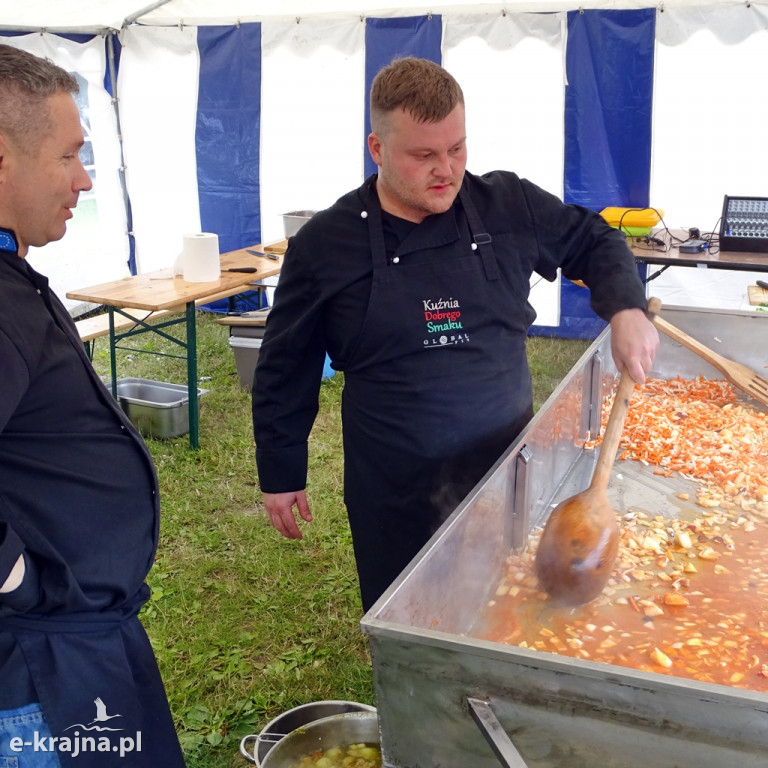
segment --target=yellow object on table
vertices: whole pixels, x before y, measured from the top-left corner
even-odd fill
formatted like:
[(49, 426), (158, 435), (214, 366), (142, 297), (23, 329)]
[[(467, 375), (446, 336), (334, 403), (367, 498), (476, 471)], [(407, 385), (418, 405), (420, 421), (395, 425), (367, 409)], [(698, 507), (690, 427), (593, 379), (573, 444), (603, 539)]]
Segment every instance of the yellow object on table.
[(641, 236), (649, 234), (652, 228), (660, 222), (664, 214), (664, 210), (653, 208), (606, 207), (599, 213), (612, 227), (619, 228), (627, 234), (634, 236)]

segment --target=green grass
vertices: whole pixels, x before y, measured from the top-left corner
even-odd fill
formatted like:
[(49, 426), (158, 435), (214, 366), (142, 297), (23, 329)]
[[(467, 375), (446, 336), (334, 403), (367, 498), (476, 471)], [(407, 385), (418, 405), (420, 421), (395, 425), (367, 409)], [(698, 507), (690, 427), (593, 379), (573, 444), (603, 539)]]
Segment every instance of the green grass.
[[(240, 387), (226, 327), (215, 322), (215, 316), (198, 313), (198, 350), (200, 385), (210, 391), (201, 399), (199, 451), (190, 450), (187, 436), (165, 440), (147, 439), (159, 473), (162, 509), (161, 536), (156, 563), (148, 578), (152, 596), (141, 614), (156, 653), (189, 768), (230, 768), (248, 765), (238, 752), (241, 736), (259, 732), (272, 717), (299, 704), (324, 699), (348, 699), (375, 705), (367, 644), (358, 627), (362, 615), (348, 525), (342, 501), (342, 455), (339, 405), (343, 379), (341, 373), (322, 383), (320, 413), (311, 437), (308, 495), (314, 516), (312, 524), (302, 523), (305, 538), (299, 542), (284, 539), (272, 528), (263, 512), (255, 469), (249, 394)], [(535, 404), (538, 408), (588, 346), (588, 342), (535, 338), (529, 340), (529, 354), (534, 380)], [(184, 384), (186, 364), (178, 359), (119, 351), (117, 374)], [(108, 377), (109, 363), (106, 339), (98, 340), (93, 364), (102, 377)], [(156, 351), (174, 351), (158, 337), (143, 336), (142, 347)]]

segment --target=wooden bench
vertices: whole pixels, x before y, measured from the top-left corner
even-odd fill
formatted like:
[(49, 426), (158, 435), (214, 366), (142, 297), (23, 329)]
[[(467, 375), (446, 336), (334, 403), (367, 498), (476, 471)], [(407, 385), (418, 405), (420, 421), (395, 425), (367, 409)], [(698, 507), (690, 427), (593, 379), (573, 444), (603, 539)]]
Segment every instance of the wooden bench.
[[(93, 357), (93, 342), (98, 338), (109, 334), (109, 313), (106, 309), (103, 313), (77, 320), (75, 324), (89, 359)], [(142, 321), (154, 320), (185, 311), (184, 304), (167, 309), (153, 312), (143, 309), (126, 307), (122, 310)], [(209, 304), (224, 298), (228, 298), (244, 292), (241, 287), (234, 291), (225, 291), (206, 297), (195, 302), (197, 307)], [(114, 325), (115, 331), (125, 330), (136, 324), (136, 320), (125, 316), (118, 312), (114, 312)], [(253, 285), (248, 289), (252, 291), (264, 290), (265, 286)]]
[[(105, 335), (109, 333), (109, 313), (105, 310), (103, 313), (75, 321), (75, 325), (78, 330), (81, 341), (88, 342)], [(115, 330), (120, 330), (133, 324), (132, 320), (119, 314), (115, 313), (114, 320), (114, 324)], [(137, 317), (143, 319), (150, 314), (147, 310), (131, 309), (126, 310)]]
[[(108, 335), (110, 331), (109, 320), (109, 313), (106, 309), (103, 313), (74, 321), (89, 360), (93, 358), (93, 343), (97, 338)], [(166, 315), (183, 311), (183, 307), (153, 313), (143, 309), (131, 308), (124, 309), (140, 320), (155, 319)], [(115, 331), (125, 330), (136, 324), (136, 320), (114, 312), (114, 325)]]

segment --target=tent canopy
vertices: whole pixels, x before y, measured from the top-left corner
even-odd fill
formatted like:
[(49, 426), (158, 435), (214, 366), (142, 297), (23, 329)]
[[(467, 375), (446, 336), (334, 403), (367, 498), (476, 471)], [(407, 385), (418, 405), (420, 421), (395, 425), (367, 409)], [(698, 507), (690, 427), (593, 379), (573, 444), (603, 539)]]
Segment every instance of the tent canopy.
[[(547, 13), (581, 9), (621, 10), (644, 8), (701, 7), (711, 5), (745, 6), (745, 0), (735, 2), (719, 0), (595, 0), (508, 0), (504, 2), (469, 2), (465, 0), (443, 0), (431, 4), (413, 0), (403, 0), (395, 5), (378, 0), (257, 0), (153, 0), (68, 0), (64, 2), (49, 0), (0, 0), (0, 30), (46, 30), (52, 32), (101, 32), (105, 30), (119, 30), (132, 23), (155, 25), (212, 25), (255, 22), (279, 18), (294, 19), (309, 16), (341, 16), (351, 18), (366, 16), (384, 17), (431, 14)], [(755, 4), (759, 5), (766, 0), (756, 0)]]

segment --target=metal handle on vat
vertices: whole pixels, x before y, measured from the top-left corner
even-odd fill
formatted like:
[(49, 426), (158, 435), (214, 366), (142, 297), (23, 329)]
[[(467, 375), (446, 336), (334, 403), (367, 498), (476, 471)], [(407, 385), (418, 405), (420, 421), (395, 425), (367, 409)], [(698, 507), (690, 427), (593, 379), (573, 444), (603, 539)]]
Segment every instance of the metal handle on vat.
[[(261, 744), (265, 743), (274, 745), (288, 734), (281, 733), (270, 733), (263, 731), (261, 733), (248, 735), (242, 738), (240, 745), (240, 752), (242, 756), (255, 765), (260, 768), (259, 753)], [(254, 741), (253, 752), (249, 751), (247, 746), (249, 741)]]
[(488, 701), (474, 697), (466, 696), (465, 701), (470, 713), (492, 749), (504, 768), (528, 768), (523, 758), (499, 722), (492, 710)]
[(240, 753), (244, 758), (253, 764), (258, 765), (257, 759), (255, 759), (255, 750), (252, 755), (247, 748), (247, 743), (252, 740), (256, 742), (258, 738), (258, 734), (250, 734), (242, 738), (240, 745)]

